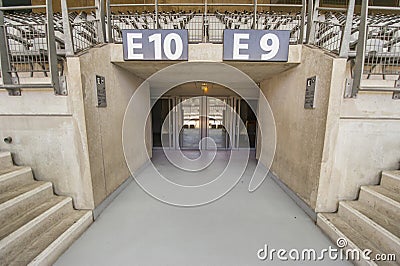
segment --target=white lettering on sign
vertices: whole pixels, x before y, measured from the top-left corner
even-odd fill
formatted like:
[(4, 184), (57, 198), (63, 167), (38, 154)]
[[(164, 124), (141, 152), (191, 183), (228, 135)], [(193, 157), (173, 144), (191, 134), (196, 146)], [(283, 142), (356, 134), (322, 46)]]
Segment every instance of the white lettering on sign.
[(261, 60), (269, 60), (275, 57), (279, 50), (279, 39), (277, 35), (270, 33), (263, 35), (261, 39), (260, 40), (260, 45), (261, 49), (269, 53), (266, 54), (262, 54), (261, 56)]
[(223, 60), (250, 61), (260, 61), (283, 62), (287, 62), (291, 32), (286, 30), (263, 30), (225, 29), (223, 39)]
[(158, 32), (153, 32), (156, 30), (144, 30), (141, 32), (127, 32), (123, 39), (124, 47), (124, 60), (187, 60), (187, 32), (181, 30), (178, 32), (172, 32), (166, 33), (166, 30), (158, 30)]
[[(175, 60), (179, 59), (182, 55), (183, 51), (183, 43), (182, 39), (178, 34), (174, 33), (171, 33), (167, 35), (164, 40), (164, 52), (167, 58), (171, 60)], [(175, 44), (175, 52), (172, 52), (172, 42), (176, 43)]]
[[(154, 34), (149, 36), (149, 41), (150, 43), (154, 42), (154, 49), (155, 59), (157, 60), (161, 60), (162, 58), (162, 49), (163, 49), (165, 56), (170, 60), (176, 60), (180, 58), (182, 56), (183, 52), (183, 43), (182, 39), (178, 34), (174, 33), (169, 33), (171, 34), (167, 34), (165, 38), (163, 44), (163, 48), (161, 45), (161, 34)], [(172, 42), (176, 43), (175, 44), (175, 52), (172, 51)]]
[(142, 39), (142, 33), (127, 33), (128, 47), (129, 47), (128, 52), (128, 57), (132, 59), (143, 59), (143, 54), (141, 53), (135, 53), (135, 49), (142, 49), (142, 42), (135, 42), (136, 39)]
[(154, 42), (154, 59), (156, 60), (160, 60), (162, 59), (162, 55), (161, 38), (161, 34), (152, 34), (154, 35), (150, 35), (149, 38), (148, 37), (150, 43)]
[[(269, 60), (275, 57), (279, 51), (279, 40), (278, 36), (272, 33), (267, 33), (260, 38), (259, 44), (261, 49), (267, 53), (262, 54), (260, 59), (264, 61)], [(237, 60), (249, 60), (249, 43), (243, 43), (243, 41), (249, 41), (251, 35), (244, 33), (234, 33), (233, 38), (233, 52), (232, 59)], [(242, 49), (242, 54), (241, 52)]]
[(249, 56), (248, 54), (241, 54), (240, 52), (241, 48), (243, 50), (248, 50), (248, 44), (246, 43), (241, 43), (241, 40), (249, 40), (249, 34), (234, 33), (233, 50), (233, 59), (238, 60), (246, 60), (250, 57)]

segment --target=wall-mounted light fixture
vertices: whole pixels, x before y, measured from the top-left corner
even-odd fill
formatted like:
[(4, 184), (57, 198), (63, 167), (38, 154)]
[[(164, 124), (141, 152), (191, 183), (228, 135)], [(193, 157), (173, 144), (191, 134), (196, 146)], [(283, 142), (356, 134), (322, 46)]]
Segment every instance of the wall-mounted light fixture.
[(203, 82), (201, 86), (201, 90), (205, 93), (207, 93), (209, 88), (208, 89), (208, 84), (204, 82)]

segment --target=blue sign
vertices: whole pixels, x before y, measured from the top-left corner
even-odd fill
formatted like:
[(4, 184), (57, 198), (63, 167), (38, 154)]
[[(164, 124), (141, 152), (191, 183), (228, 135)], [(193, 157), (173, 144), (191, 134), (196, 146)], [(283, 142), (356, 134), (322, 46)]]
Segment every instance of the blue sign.
[(240, 61), (257, 61), (280, 62), (287, 62), (288, 58), (290, 31), (284, 30), (233, 30), (227, 29), (224, 30), (223, 53), (223, 60)]
[(166, 30), (159, 29), (161, 30), (122, 30), (124, 56), (124, 60), (188, 60), (188, 34), (187, 30), (180, 29)]

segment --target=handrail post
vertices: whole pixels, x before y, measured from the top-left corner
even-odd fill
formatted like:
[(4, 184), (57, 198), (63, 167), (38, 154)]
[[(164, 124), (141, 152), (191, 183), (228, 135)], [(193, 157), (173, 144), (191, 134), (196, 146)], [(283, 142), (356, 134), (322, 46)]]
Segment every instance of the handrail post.
[(305, 18), (306, 14), (306, 1), (308, 0), (302, 0), (301, 18), (301, 23), (299, 40), (299, 44), (303, 44), (305, 35), (305, 26), (306, 22)]
[(203, 27), (203, 36), (204, 42), (207, 42), (208, 41), (207, 34), (208, 29), (209, 25), (209, 22), (207, 16), (208, 9), (207, 5), (207, 3), (208, 5), (207, 0), (204, 0), (204, 10)]
[(310, 41), (310, 37), (311, 29), (313, 26), (313, 11), (314, 1), (312, 0), (308, 0), (307, 7), (307, 23), (306, 40), (307, 45)]
[(110, 0), (106, 0), (106, 4), (107, 20), (108, 36), (108, 41), (109, 43), (113, 43), (112, 24), (111, 26), (111, 15), (112, 17), (111, 11)]
[(60, 80), (58, 72), (58, 63), (56, 47), (54, 27), (54, 21), (52, 4), (52, 0), (46, 0), (46, 13), (47, 35), (47, 40), (49, 68), (50, 72), (52, 86), (54, 87), (55, 93), (57, 95), (67, 95), (67, 92), (65, 88), (61, 88)]
[(66, 56), (73, 56), (74, 54), (73, 40), (72, 36), (71, 27), (69, 19), (69, 15), (68, 8), (67, 0), (61, 0), (62, 18), (63, 24), (64, 38), (65, 46), (65, 50)]
[(361, 14), (359, 29), (359, 35), (357, 47), (355, 64), (354, 71), (354, 79), (353, 81), (351, 97), (355, 97), (359, 91), (364, 68), (365, 55), (365, 51), (367, 36), (367, 29), (368, 7), (368, 1), (362, 1)]
[(254, 0), (254, 7), (253, 22), (253, 29), (258, 29), (257, 24), (257, 4), (258, 4), (257, 0)]
[(104, 43), (105, 41), (105, 17), (104, 4), (104, 0), (95, 0), (96, 12), (96, 20), (98, 20), (97, 30), (98, 30), (97, 36), (98, 40), (96, 40), (100, 43)]
[(342, 36), (341, 44), (339, 53), (339, 57), (343, 58), (347, 58), (348, 56), (349, 51), (350, 47), (349, 48), (351, 34), (353, 19), (355, 3), (355, 0), (349, 0), (348, 5), (348, 10), (347, 10), (345, 26)]
[[(10, 70), (8, 51), (8, 46), (6, 29), (4, 23), (4, 11), (0, 10), (0, 27), (1, 25), (0, 32), (0, 54), (1, 74), (4, 86), (5, 85), (11, 85), (12, 83), (12, 76)], [(0, 0), (0, 7), (3, 7), (3, 2), (4, 1)], [(13, 94), (11, 91), (9, 92)]]
[[(319, 12), (318, 11), (320, 0), (315, 0), (314, 7), (312, 14), (312, 22), (310, 26), (309, 24), (309, 30), (310, 28), (309, 35), (309, 44), (315, 44), (315, 31), (316, 31), (315, 27), (315, 23), (318, 19)], [(309, 0), (311, 1), (313, 0)]]
[(155, 29), (158, 29), (159, 24), (158, 21), (158, 15), (159, 17), (158, 10), (158, 0), (155, 0), (155, 26), (154, 24)]

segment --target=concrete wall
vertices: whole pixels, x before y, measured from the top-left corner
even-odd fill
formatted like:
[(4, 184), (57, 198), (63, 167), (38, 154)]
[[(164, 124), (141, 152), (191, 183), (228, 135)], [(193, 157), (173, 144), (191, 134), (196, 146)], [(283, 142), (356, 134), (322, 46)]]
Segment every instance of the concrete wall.
[[(142, 80), (123, 69), (110, 63), (110, 46), (105, 46), (98, 48), (92, 49), (87, 53), (80, 56), (67, 58), (66, 68), (68, 92), (68, 96), (55, 96), (53, 90), (22, 90), (22, 96), (9, 96), (6, 91), (0, 89), (0, 150), (12, 152), (16, 164), (31, 166), (36, 179), (41, 180), (52, 181), (56, 194), (69, 196), (73, 198), (75, 207), (82, 209), (94, 209), (124, 181), (129, 177), (130, 173), (126, 165), (122, 145), (122, 123), (126, 107), (131, 96)], [(104, 76), (106, 81), (107, 107), (103, 108), (96, 107), (97, 102), (95, 86), (95, 74)], [(2, 141), (7, 136), (13, 137), (13, 141), (10, 145)], [(138, 168), (146, 161), (137, 159), (134, 166)], [(144, 103), (150, 104), (150, 96), (140, 99)], [(151, 139), (148, 139), (148, 148), (151, 156)]]
[[(89, 159), (91, 168), (94, 202), (96, 206), (110, 194), (124, 181), (131, 175), (126, 165), (122, 145), (122, 127), (123, 119), (127, 105), (133, 93), (142, 81), (134, 75), (121, 68), (110, 63), (110, 45), (92, 49), (87, 53), (79, 57), (82, 82), (83, 97), (85, 112), (85, 120), (87, 128), (89, 153)], [(97, 103), (95, 74), (105, 76), (107, 100), (107, 107), (103, 108), (96, 107)], [(140, 98), (140, 102), (150, 104), (149, 94)], [(134, 168), (139, 168), (146, 160), (144, 159), (138, 159)], [(135, 125), (138, 129), (140, 125)], [(136, 148), (133, 144), (132, 148)]]
[[(9, 96), (6, 91), (0, 89), (0, 150), (12, 152), (14, 161), (17, 165), (26, 165), (32, 167), (35, 178), (39, 180), (50, 181), (54, 184), (54, 191), (60, 195), (67, 195), (73, 197), (75, 207), (83, 209), (92, 209), (94, 205), (88, 153), (88, 145), (86, 135), (86, 127), (84, 119), (83, 96), (80, 87), (80, 77), (71, 78), (69, 74), (67, 81), (69, 88), (69, 96), (55, 96), (53, 90), (22, 90), (22, 96)], [(67, 74), (70, 70), (79, 71), (78, 59), (74, 58), (67, 63)], [(10, 135), (13, 139), (11, 144), (4, 143), (3, 139)]]
[[(271, 170), (316, 212), (334, 212), (340, 199), (356, 199), (360, 185), (378, 183), (380, 171), (398, 168), (400, 157), (400, 103), (392, 99), (390, 93), (360, 93), (356, 98), (344, 99), (345, 80), (350, 71), (345, 59), (336, 58), (317, 49), (304, 46), (300, 51), (301, 65), (293, 64), (291, 68), (261, 82), (261, 90), (267, 98), (274, 114), (277, 133), (277, 147)], [(77, 57), (68, 58), (66, 67), (69, 96), (56, 96), (49, 90), (23, 91), (22, 96), (12, 97), (0, 90), (0, 139), (10, 136), (14, 139), (10, 145), (0, 141), (0, 150), (12, 151), (16, 164), (32, 166), (36, 179), (52, 181), (57, 194), (72, 196), (76, 207), (91, 209), (98, 205), (130, 175), (123, 153), (121, 132), (124, 113), (130, 97), (143, 80), (134, 75), (136, 63), (115, 62), (121, 66), (110, 64), (121, 45), (104, 45)], [(130, 170), (136, 170), (144, 164), (151, 153), (151, 124), (148, 119), (146, 131), (142, 131), (144, 123), (134, 119), (137, 114), (133, 114), (133, 120), (128, 131), (132, 133), (128, 152), (138, 155)], [(306, 78), (317, 75), (316, 96), (316, 109), (304, 109)], [(95, 74), (105, 76), (108, 105), (105, 109), (96, 107)], [(150, 88), (146, 88), (135, 102), (146, 115), (150, 107)], [(145, 140), (146, 148), (142, 150), (136, 143)], [(139, 69), (143, 76), (152, 74), (146, 69)], [(263, 138), (264, 147), (269, 147), (269, 138)]]
[[(400, 153), (400, 106), (398, 100), (392, 99), (392, 93), (382, 92), (360, 92), (356, 98), (343, 98), (346, 78), (350, 78), (350, 65), (343, 59), (336, 58), (321, 51), (304, 46), (301, 65), (262, 82), (261, 87), (269, 102), (273, 111), (277, 130), (277, 146), (274, 160), (271, 169), (277, 176), (316, 212), (336, 212), (339, 200), (352, 200), (357, 198), (360, 186), (378, 184), (380, 180), (380, 174), (382, 170), (399, 169)], [(317, 75), (316, 98), (316, 108), (312, 110), (304, 110), (304, 101), (306, 77)], [(379, 84), (386, 85), (394, 82), (389, 80), (383, 81), (377, 76), (374, 80), (365, 80), (362, 86), (375, 86)]]
[[(345, 60), (333, 58), (320, 50), (307, 47), (303, 47), (301, 65), (263, 81), (261, 85), (261, 89), (266, 97), (272, 109), (276, 124), (277, 142), (275, 155), (271, 170), (290, 188), (312, 208), (316, 209), (316, 205), (323, 158), (324, 146), (327, 141), (326, 134), (330, 137), (332, 118), (337, 120), (338, 115), (331, 117), (334, 112), (338, 113), (342, 87), (344, 86), (345, 70)], [(315, 109), (304, 109), (306, 78), (317, 75)]]
[[(384, 92), (360, 92), (356, 98), (342, 98), (337, 128), (337, 139), (326, 148), (331, 150), (331, 160), (326, 164), (327, 174), (323, 180), (321, 177), (317, 208), (318, 211), (336, 211), (338, 200), (352, 200), (357, 198), (360, 186), (379, 184), (381, 171), (398, 169), (400, 160), (400, 101), (392, 99), (392, 93)], [(381, 77), (371, 77), (371, 80), (364, 80), (363, 86), (393, 83), (393, 80), (381, 80)], [(347, 77), (350, 78), (350, 66), (347, 65)], [(340, 91), (344, 93), (344, 88)]]

